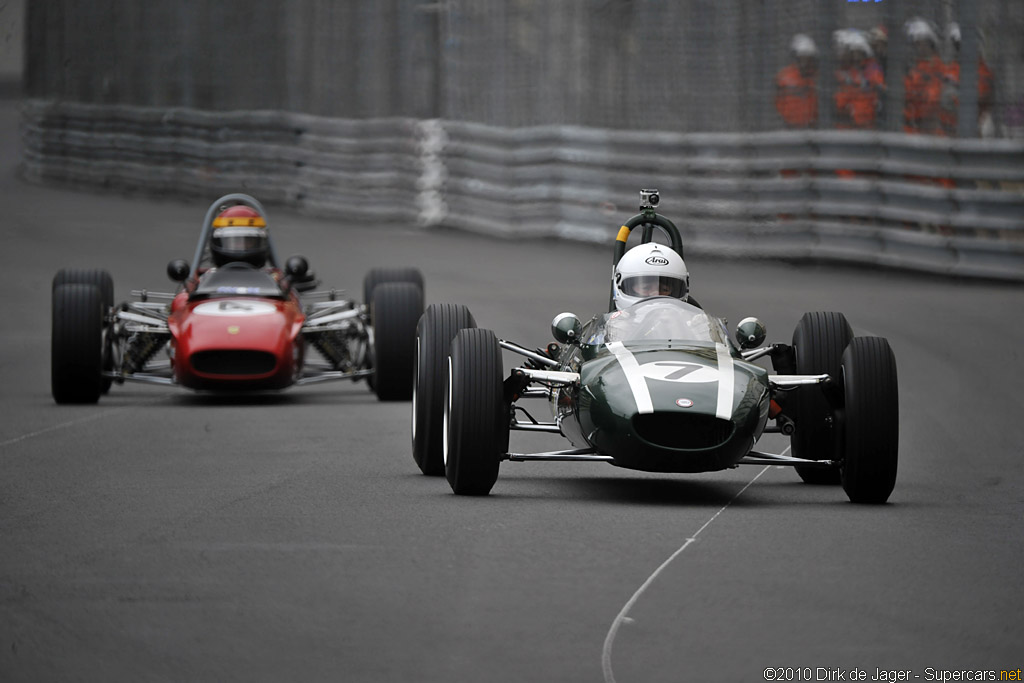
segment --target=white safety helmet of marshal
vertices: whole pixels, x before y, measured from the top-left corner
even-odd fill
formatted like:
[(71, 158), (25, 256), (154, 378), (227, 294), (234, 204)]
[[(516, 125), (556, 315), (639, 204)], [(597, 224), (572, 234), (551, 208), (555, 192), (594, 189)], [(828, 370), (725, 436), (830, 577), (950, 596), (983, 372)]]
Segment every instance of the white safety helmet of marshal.
[(815, 43), (812, 38), (805, 34), (797, 34), (792, 37), (790, 47), (791, 53), (796, 57), (818, 57), (818, 51)]
[(961, 42), (961, 30), (959, 24), (956, 22), (951, 22), (947, 28), (947, 38), (955, 45), (959, 46)]
[(686, 300), (689, 288), (689, 274), (682, 257), (669, 247), (655, 243), (646, 243), (632, 248), (622, 256), (614, 270), (613, 277), (613, 297), (616, 308), (621, 310), (643, 299), (655, 296), (669, 296)]
[(872, 57), (873, 53), (866, 35), (862, 32), (856, 29), (840, 29), (833, 32), (833, 41), (836, 48), (840, 53), (845, 52), (859, 52), (868, 57)]
[(868, 57), (873, 57), (873, 52), (871, 48), (866, 34), (860, 30), (852, 29), (847, 33), (846, 40), (847, 49), (855, 52), (859, 52)]
[(906, 22), (904, 29), (908, 39), (912, 42), (919, 41), (928, 41), (934, 46), (938, 47), (938, 39), (937, 32), (930, 22), (920, 17), (914, 17)]

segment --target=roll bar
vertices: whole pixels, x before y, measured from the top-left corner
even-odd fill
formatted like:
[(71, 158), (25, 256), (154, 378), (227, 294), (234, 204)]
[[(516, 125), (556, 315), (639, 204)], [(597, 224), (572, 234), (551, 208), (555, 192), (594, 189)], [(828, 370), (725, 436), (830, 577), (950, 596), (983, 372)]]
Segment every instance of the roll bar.
[[(654, 227), (660, 228), (669, 238), (671, 248), (683, 258), (684, 256), (681, 235), (678, 229), (672, 221), (663, 215), (656, 213), (653, 207), (648, 205), (644, 202), (641, 206), (640, 212), (625, 222), (621, 227), (616, 238), (613, 255), (613, 271), (625, 253), (627, 241), (633, 229), (642, 226), (641, 244), (652, 242)], [(609, 298), (609, 311), (614, 311), (614, 290), (612, 287)], [(653, 191), (641, 191), (642, 201), (645, 194)]]
[(643, 225), (643, 233), (641, 239), (641, 244), (651, 242), (653, 237), (653, 229), (657, 227), (662, 229), (669, 238), (671, 248), (685, 259), (680, 232), (673, 222), (666, 217), (649, 209), (642, 212), (632, 217), (622, 225), (616, 238), (613, 260), (613, 267), (616, 266), (625, 252), (626, 243), (633, 229)]

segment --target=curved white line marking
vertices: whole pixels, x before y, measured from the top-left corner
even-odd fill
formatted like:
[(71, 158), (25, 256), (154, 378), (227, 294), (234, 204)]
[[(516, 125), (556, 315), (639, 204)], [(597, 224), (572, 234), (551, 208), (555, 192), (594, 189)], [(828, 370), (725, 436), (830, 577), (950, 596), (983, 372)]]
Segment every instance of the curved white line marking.
[[(670, 563), (683, 553), (712, 522), (716, 519), (772, 466), (766, 466), (755, 476), (727, 503), (710, 518), (677, 550), (657, 568), (637, 590), (625, 605), (613, 621), (605, 640), (602, 652), (602, 667), (605, 683), (615, 683), (611, 662), (612, 646), (620, 626), (624, 622), (628, 620), (627, 616), (629, 612), (643, 594)], [(790, 451), (788, 446), (782, 454)]]
[(117, 413), (122, 412), (127, 408), (117, 408), (117, 409), (106, 411), (81, 418), (61, 423), (0, 442), (0, 448), (4, 447), (54, 431), (104, 418)]
[(639, 414), (653, 413), (654, 409), (651, 397), (642, 371), (635, 357), (621, 342), (612, 342), (605, 345), (616, 358), (621, 367), (633, 394)]
[(133, 405), (114, 408), (76, 419), (56, 424), (0, 442), (0, 448), (8, 446), (55, 431), (101, 419), (127, 411), (142, 405), (151, 404), (165, 399), (163, 396), (156, 396), (151, 398), (136, 400)]

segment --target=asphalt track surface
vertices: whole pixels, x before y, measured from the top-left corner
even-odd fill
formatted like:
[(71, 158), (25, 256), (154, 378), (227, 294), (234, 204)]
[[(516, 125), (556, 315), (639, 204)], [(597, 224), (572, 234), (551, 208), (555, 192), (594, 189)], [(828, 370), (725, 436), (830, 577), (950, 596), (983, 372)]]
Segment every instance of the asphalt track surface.
[[(857, 333), (886, 336), (898, 359), (902, 419), (899, 480), (887, 506), (854, 506), (838, 488), (804, 485), (790, 469), (753, 467), (702, 475), (650, 475), (599, 464), (504, 463), (491, 497), (456, 498), (443, 479), (420, 476), (409, 451), (409, 403), (379, 403), (363, 384), (324, 384), (258, 397), (221, 399), (143, 385), (117, 386), (96, 406), (56, 406), (49, 395), (50, 280), (59, 266), (102, 267), (112, 272), (118, 300), (133, 288), (168, 289), (164, 267), (171, 257), (189, 258), (209, 200), (154, 199), (24, 184), (15, 178), (16, 115), (9, 103), (0, 109), (3, 291), (0, 344), (0, 681), (17, 681), (760, 681), (768, 667), (791, 667), (778, 680), (820, 679), (825, 669), (907, 670), (926, 681), (945, 671), (1016, 669), (1024, 665), (1024, 508), (1023, 289), (844, 267), (808, 267), (691, 258), (693, 290), (706, 309), (730, 319), (761, 316), (773, 341), (787, 341), (804, 310), (843, 310)], [(425, 273), (427, 302), (465, 302), (483, 327), (531, 346), (548, 342), (550, 318), (567, 309), (587, 318), (606, 303), (611, 246), (587, 247), (557, 242), (515, 242), (390, 226), (350, 225), (271, 209), (270, 222), (280, 252), (307, 254), (325, 284), (360, 291), (362, 276), (371, 265), (416, 265)], [(512, 434), (514, 450), (565, 448), (560, 437)], [(782, 451), (787, 443), (772, 435), (764, 449)]]

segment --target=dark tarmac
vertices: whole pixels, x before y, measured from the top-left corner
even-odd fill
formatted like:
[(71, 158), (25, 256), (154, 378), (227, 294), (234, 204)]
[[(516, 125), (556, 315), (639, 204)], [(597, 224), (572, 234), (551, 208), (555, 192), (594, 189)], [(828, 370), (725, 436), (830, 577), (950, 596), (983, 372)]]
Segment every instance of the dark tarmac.
[[(941, 671), (1018, 669), (1024, 640), (1024, 419), (1023, 291), (1021, 287), (845, 267), (689, 259), (693, 292), (707, 310), (733, 321), (755, 314), (767, 324), (770, 341), (788, 342), (804, 310), (842, 310), (858, 333), (886, 336), (898, 357), (901, 409), (900, 471), (889, 505), (851, 505), (840, 488), (805, 486), (790, 469), (752, 467), (705, 475), (650, 475), (599, 464), (504, 463), (491, 497), (456, 498), (444, 480), (421, 476), (410, 455), (409, 403), (379, 403), (364, 384), (341, 383), (295, 388), (271, 397), (233, 401), (143, 385), (117, 386), (95, 406), (56, 406), (49, 394), (50, 280), (59, 267), (102, 267), (112, 272), (118, 301), (137, 288), (171, 291), (163, 270), (171, 258), (189, 258), (210, 198), (186, 201), (27, 185), (15, 178), (17, 111), (0, 102), (3, 303), (0, 344), (0, 681), (599, 681), (761, 681), (768, 667), (882, 670)], [(369, 266), (415, 265), (425, 273), (427, 301), (467, 303), (481, 326), (532, 347), (548, 342), (551, 317), (568, 309), (586, 319), (606, 305), (612, 247), (506, 240), (396, 226), (350, 225), (269, 207), (269, 224), (280, 252), (306, 254), (326, 286), (348, 288), (358, 299)], [(567, 448), (560, 437), (513, 434), (513, 450)], [(787, 441), (770, 435), (761, 446), (781, 452)], [(663, 197), (662, 212), (672, 217), (672, 197)]]

